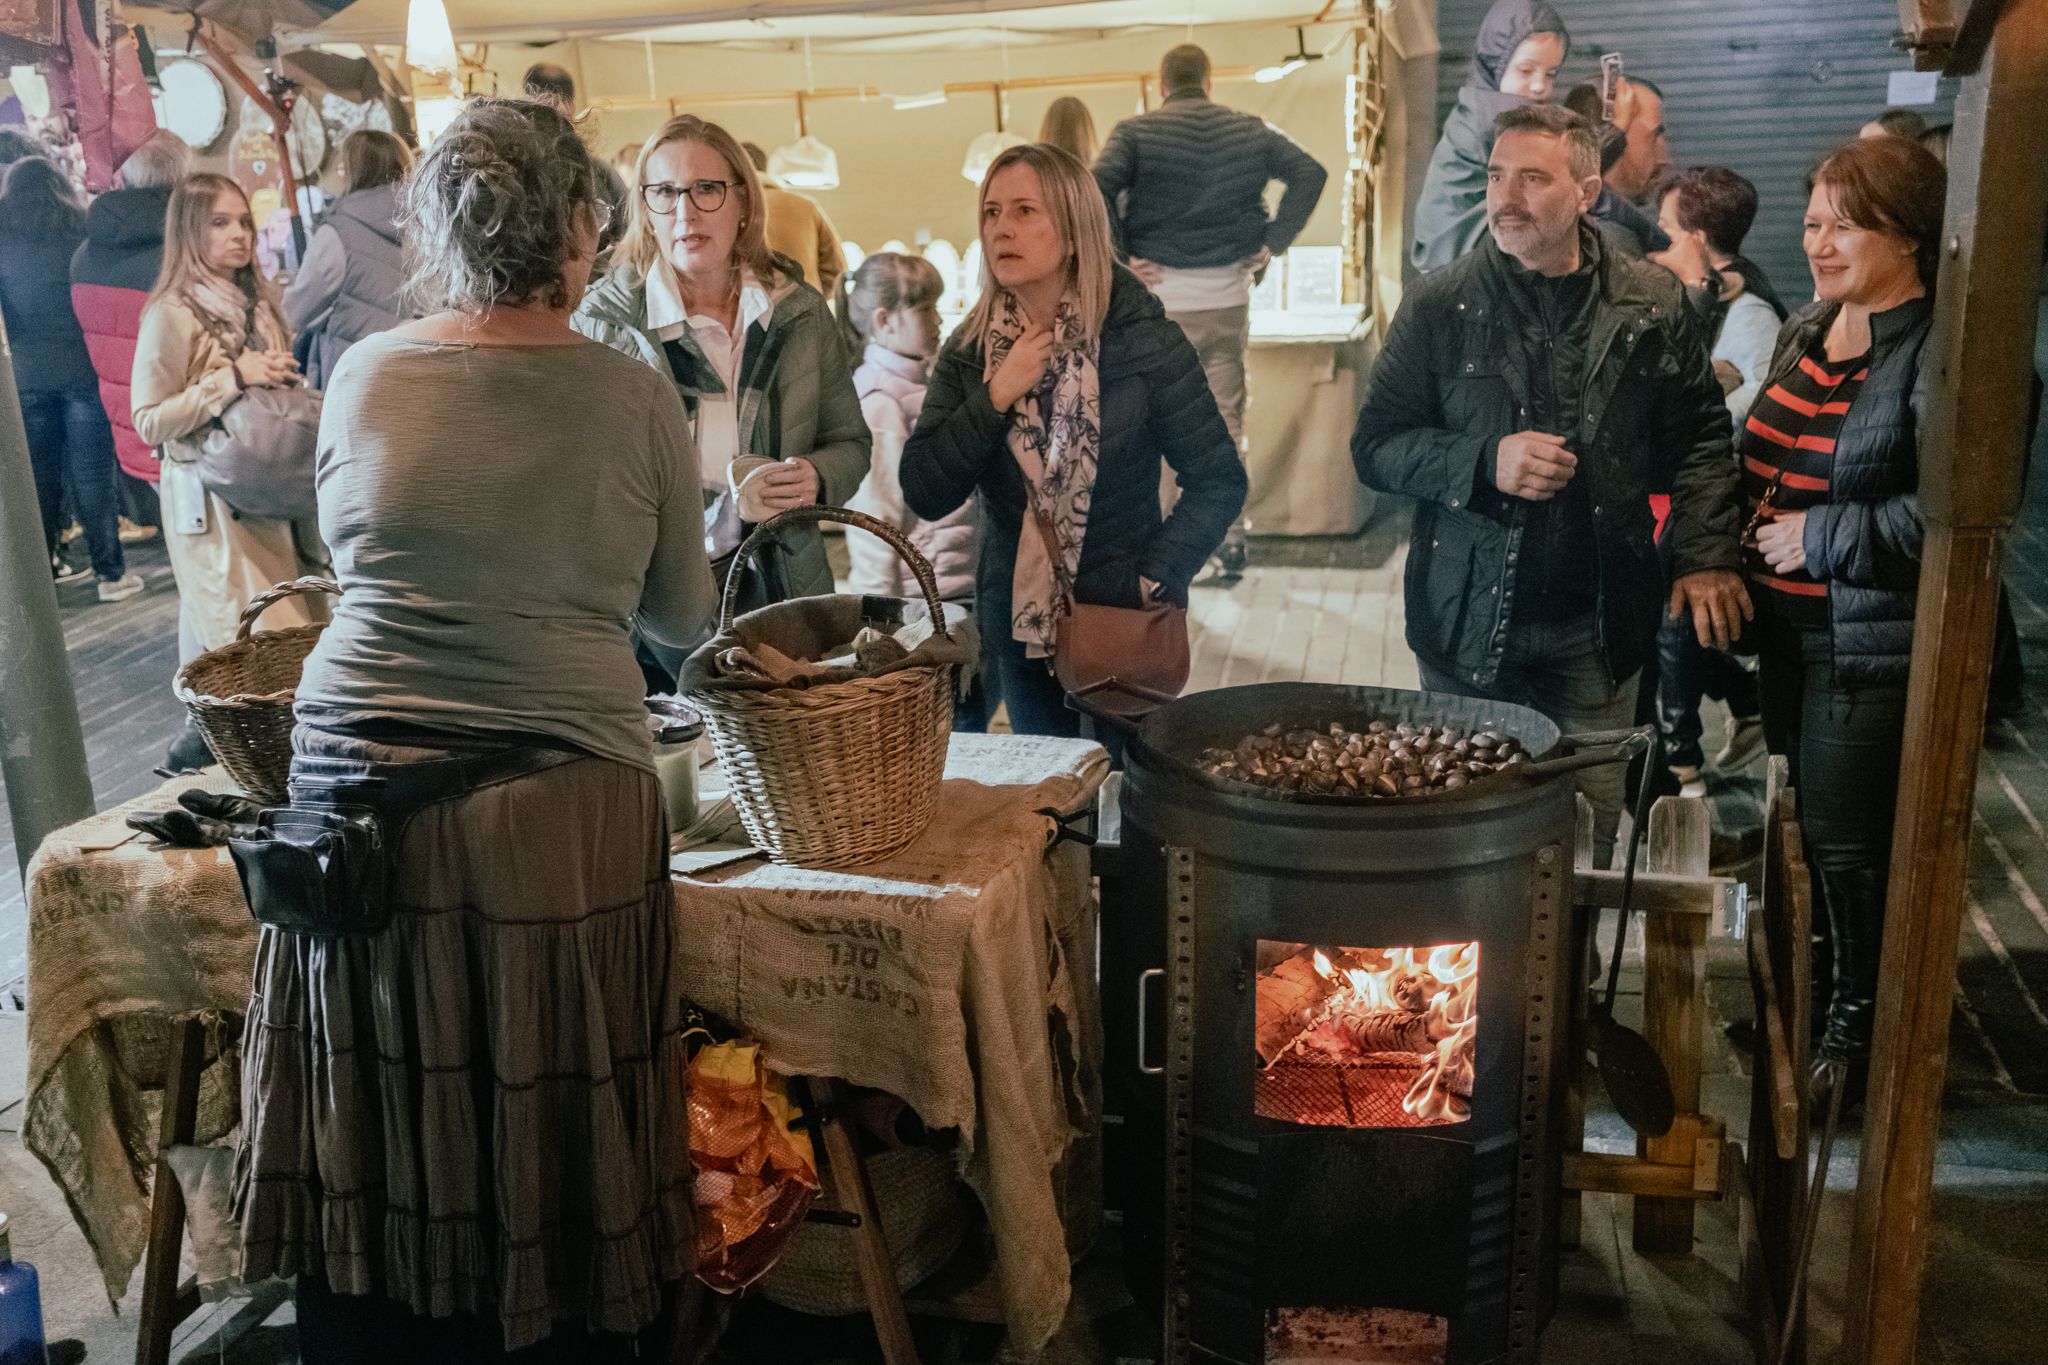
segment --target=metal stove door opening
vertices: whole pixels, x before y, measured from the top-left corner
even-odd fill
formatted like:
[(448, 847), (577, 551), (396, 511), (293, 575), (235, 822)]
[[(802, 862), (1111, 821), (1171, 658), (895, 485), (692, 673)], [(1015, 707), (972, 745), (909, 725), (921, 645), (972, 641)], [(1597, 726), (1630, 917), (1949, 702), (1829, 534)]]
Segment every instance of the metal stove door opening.
[(1460, 1124), (1470, 1119), (1477, 1053), (1480, 947), (1478, 941), (1432, 945), (1366, 948), (1259, 939), (1254, 1034), (1254, 1109), (1258, 1117), (1311, 1127), (1356, 1128), (1416, 1128)]

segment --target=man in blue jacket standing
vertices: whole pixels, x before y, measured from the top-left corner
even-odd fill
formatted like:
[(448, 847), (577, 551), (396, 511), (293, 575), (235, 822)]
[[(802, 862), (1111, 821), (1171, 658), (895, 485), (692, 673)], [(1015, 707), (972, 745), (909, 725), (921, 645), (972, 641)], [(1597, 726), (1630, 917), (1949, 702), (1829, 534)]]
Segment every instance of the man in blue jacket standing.
[[(1227, 109), (1210, 99), (1210, 61), (1203, 49), (1190, 43), (1170, 50), (1161, 63), (1163, 106), (1115, 126), (1093, 169), (1108, 208), (1117, 250), (1148, 285), (1197, 350), (1209, 386), (1242, 459), (1244, 451), (1245, 366), (1252, 282), (1272, 257), (1287, 250), (1306, 224), (1327, 181), (1327, 171), (1292, 140), (1257, 116)], [(1234, 525), (1217, 557), (1223, 574), (1236, 575), (1245, 567), (1244, 524)], [(1263, 195), (1272, 180), (1285, 186), (1277, 211), (1269, 218)]]

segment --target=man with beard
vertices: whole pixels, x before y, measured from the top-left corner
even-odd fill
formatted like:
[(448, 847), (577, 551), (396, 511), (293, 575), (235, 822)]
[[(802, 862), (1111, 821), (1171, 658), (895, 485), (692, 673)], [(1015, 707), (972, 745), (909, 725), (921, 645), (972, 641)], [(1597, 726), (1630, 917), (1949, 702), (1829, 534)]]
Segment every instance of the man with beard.
[[(1354, 463), (1367, 486), (1418, 500), (1406, 577), (1407, 637), (1428, 690), (1530, 705), (1569, 733), (1621, 729), (1634, 722), (1639, 673), (1650, 654), (1662, 612), (1689, 617), (1701, 643), (1725, 649), (1752, 610), (1740, 577), (1740, 519), (1728, 417), (1700, 327), (1674, 274), (1614, 252), (1585, 215), (1601, 188), (1598, 139), (1583, 118), (1557, 106), (1531, 105), (1502, 113), (1488, 164), (1488, 239), (1461, 259), (1411, 285), (1377, 358), (1353, 440)], [(1615, 765), (1589, 770), (1581, 784), (1594, 805), (1603, 857), (1618, 825), (1623, 770)], [(1668, 592), (1647, 500), (1652, 493), (1670, 493)]]

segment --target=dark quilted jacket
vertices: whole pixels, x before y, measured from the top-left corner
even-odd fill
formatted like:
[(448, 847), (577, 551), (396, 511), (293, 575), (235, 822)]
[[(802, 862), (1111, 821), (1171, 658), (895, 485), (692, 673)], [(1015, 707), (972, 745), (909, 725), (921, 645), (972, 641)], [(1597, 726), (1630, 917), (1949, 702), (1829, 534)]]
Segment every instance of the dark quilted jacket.
[(80, 238), (69, 234), (34, 236), (0, 232), (0, 310), (4, 312), (17, 385), (22, 393), (49, 393), (93, 385), (96, 377), (70, 296), (69, 264)]
[[(1117, 248), (1123, 254), (1173, 268), (1215, 267), (1241, 261), (1267, 247), (1275, 256), (1287, 250), (1309, 220), (1327, 179), (1327, 171), (1289, 138), (1257, 117), (1218, 105), (1197, 91), (1171, 94), (1160, 109), (1120, 122), (1112, 131), (1093, 169), (1108, 208)], [(1263, 198), (1268, 183), (1276, 179), (1287, 187), (1270, 221)]]
[[(1405, 583), (1407, 640), (1418, 655), (1482, 688), (1496, 681), (1514, 616), (1515, 579), (1530, 503), (1498, 494), (1491, 480), (1500, 438), (1530, 428), (1528, 356), (1509, 342), (1514, 322), (1503, 307), (1507, 262), (1489, 236), (1464, 257), (1410, 285), (1374, 364), (1351, 449), (1359, 475), (1368, 486), (1418, 500)], [(1594, 533), (1585, 566), (1598, 580), (1596, 626), (1612, 679), (1627, 678), (1646, 662), (1664, 606), (1667, 580), (1654, 539), (1648, 495), (1669, 492), (1673, 505), (1665, 537), (1673, 576), (1708, 569), (1739, 570), (1740, 506), (1727, 415), (1704, 335), (1675, 275), (1603, 248), (1601, 234), (1583, 222), (1580, 249), (1595, 256), (1598, 284), (1576, 429), (1567, 435), (1591, 504)]]
[(70, 262), (71, 297), (99, 382), (101, 397), (113, 430), (118, 462), (126, 473), (154, 484), (161, 474), (153, 449), (134, 431), (130, 388), (138, 333), (146, 299), (161, 270), (165, 221), (171, 190), (161, 187), (115, 190), (99, 197), (88, 209), (85, 239)]
[[(1932, 320), (1932, 299), (1924, 296), (1871, 318), (1872, 352), (1869, 371), (1838, 431), (1825, 502), (1806, 511), (1804, 542), (1808, 571), (1829, 584), (1830, 636), (1836, 676), (1843, 682), (1897, 683), (1907, 680), (1924, 531), (1917, 495), (1917, 425), (1926, 394), (1919, 360)], [(1764, 392), (1779, 381), (1831, 326), (1840, 305), (1820, 300), (1795, 313), (1781, 330)]]
[[(1076, 598), (1089, 604), (1133, 608), (1141, 606), (1139, 576), (1151, 578), (1184, 605), (1188, 587), (1241, 510), (1248, 481), (1191, 345), (1146, 288), (1129, 272), (1118, 268), (1101, 340), (1099, 467), (1075, 587)], [(977, 575), (976, 617), (987, 622), (1008, 622), (1013, 570), (1025, 504), (1025, 480), (1006, 443), (1007, 418), (992, 407), (984, 380), (982, 347), (956, 338), (941, 353), (916, 427), (903, 452), (899, 475), (906, 503), (919, 517), (937, 521), (980, 493), (986, 530)], [(1173, 512), (1161, 522), (1159, 492), (1162, 458), (1178, 473), (1182, 494)]]

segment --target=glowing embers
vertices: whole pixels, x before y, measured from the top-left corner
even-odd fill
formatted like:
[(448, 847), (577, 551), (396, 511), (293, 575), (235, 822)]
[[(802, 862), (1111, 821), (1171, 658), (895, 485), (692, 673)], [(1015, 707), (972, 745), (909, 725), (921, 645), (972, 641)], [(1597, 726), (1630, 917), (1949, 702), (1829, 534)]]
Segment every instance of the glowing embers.
[(1344, 1362), (1348, 1365), (1443, 1365), (1448, 1347), (1447, 1319), (1417, 1312), (1377, 1308), (1281, 1308), (1268, 1313), (1265, 1365), (1321, 1365), (1325, 1362)]
[(1479, 943), (1471, 942), (1422, 947), (1378, 948), (1328, 947), (1260, 940), (1255, 1015), (1255, 1044), (1259, 1069), (1255, 1083), (1255, 1112), (1261, 1117), (1307, 1125), (1347, 1127), (1415, 1127), (1458, 1123), (1469, 1119), (1476, 1050)]

